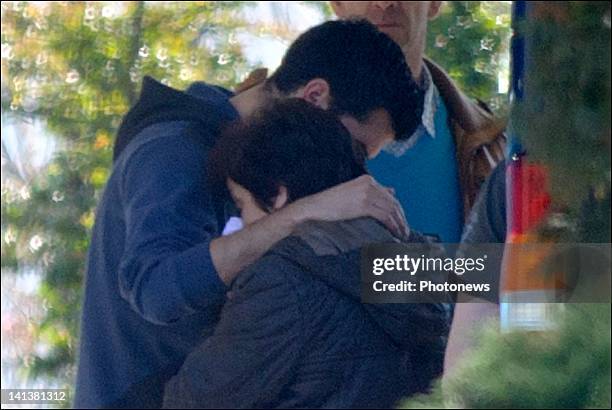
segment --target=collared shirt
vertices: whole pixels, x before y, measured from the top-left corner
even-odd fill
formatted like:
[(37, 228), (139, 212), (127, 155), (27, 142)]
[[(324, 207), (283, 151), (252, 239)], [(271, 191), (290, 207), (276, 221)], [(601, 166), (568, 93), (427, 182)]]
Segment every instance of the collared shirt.
[(448, 112), (444, 102), (432, 81), (429, 71), (424, 67), (423, 81), (426, 88), (425, 104), (421, 124), (413, 136), (407, 139), (388, 144), (377, 157), (368, 162), (368, 169), (377, 181), (383, 185), (394, 188), (397, 198), (404, 210), (409, 226), (419, 232), (439, 237), (444, 243), (459, 243), (463, 226), (463, 207), (454, 139), (448, 124)]
[(409, 149), (414, 146), (419, 139), (423, 137), (436, 138), (435, 117), (437, 109), (439, 96), (439, 92), (433, 81), (431, 74), (427, 66), (423, 65), (422, 73), (421, 86), (425, 91), (423, 111), (421, 119), (421, 123), (412, 135), (407, 139), (399, 141), (394, 141), (386, 145), (383, 149), (383, 151), (398, 157), (402, 155)]

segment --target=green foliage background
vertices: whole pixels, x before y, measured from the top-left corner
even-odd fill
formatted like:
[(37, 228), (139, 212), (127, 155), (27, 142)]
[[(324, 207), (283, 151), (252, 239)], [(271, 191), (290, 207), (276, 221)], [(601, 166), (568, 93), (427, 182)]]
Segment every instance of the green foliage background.
[[(2, 202), (2, 275), (14, 275), (33, 270), (42, 273), (42, 284), (38, 291), (44, 311), (43, 318), (32, 325), (35, 339), (51, 347), (48, 351), (23, 358), (23, 373), (30, 378), (53, 376), (70, 386), (73, 379), (85, 261), (97, 203), (109, 174), (114, 134), (122, 117), (136, 100), (143, 75), (148, 74), (176, 88), (184, 88), (194, 80), (204, 80), (232, 88), (250, 70), (235, 34), (237, 27), (258, 35), (286, 38), (292, 34), (280, 26), (257, 26), (242, 18), (254, 5), (250, 2), (165, 2), (157, 4), (141, 2), (127, 2), (117, 12), (110, 3), (96, 2), (2, 3), (2, 120), (40, 123), (57, 142), (59, 148), (52, 161), (40, 172), (24, 177), (13, 162), (6, 140), (2, 141), (3, 175)], [(495, 108), (503, 109), (504, 100), (497, 95), (497, 74), (506, 49), (504, 41), (509, 33), (509, 2), (449, 2), (431, 28), (428, 43), (428, 54), (448, 71), (469, 94), (492, 103)], [(326, 2), (303, 2), (320, 10), (323, 17), (332, 15)]]
[(442, 8), (437, 18), (430, 22), (427, 43), (427, 55), (447, 70), (451, 76), (470, 97), (479, 99), (489, 104), (494, 111), (504, 114), (507, 110), (506, 89), (503, 94), (498, 96), (498, 75), (509, 76), (507, 69), (508, 59), (508, 38), (510, 34), (511, 17), (509, 11), (511, 2), (502, 2), (452, 1)]
[(552, 332), (527, 334), (523, 332), (500, 334), (496, 326), (483, 327), (475, 337), (479, 342), (479, 347), (466, 356), (453, 374), (435, 387), (432, 394), (408, 399), (401, 408), (417, 409), (426, 408), (475, 408), (480, 409), (503, 408), (513, 409), (554, 408), (610, 408), (610, 304), (576, 304), (568, 306), (558, 331)]
[(585, 2), (566, 1), (556, 5), (554, 10), (548, 10), (521, 29), (533, 40), (530, 67), (524, 84), (529, 97), (516, 106), (513, 114), (516, 131), (523, 137), (525, 147), (530, 157), (547, 164), (550, 170), (550, 184), (558, 212), (564, 216), (564, 222), (568, 225), (563, 234), (564, 241), (605, 242), (610, 242), (610, 219), (611, 145), (610, 141), (611, 85), (610, 61), (611, 57), (610, 2)]

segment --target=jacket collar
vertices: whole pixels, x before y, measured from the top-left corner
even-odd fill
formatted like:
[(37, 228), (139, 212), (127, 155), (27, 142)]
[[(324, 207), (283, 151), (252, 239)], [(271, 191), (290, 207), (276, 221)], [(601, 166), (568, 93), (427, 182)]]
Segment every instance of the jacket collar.
[(454, 133), (457, 147), (463, 147), (466, 151), (470, 151), (484, 144), (488, 144), (494, 141), (497, 137), (505, 128), (505, 122), (498, 119), (490, 112), (484, 103), (480, 102), (477, 103), (465, 95), (455, 84), (448, 74), (438, 65), (429, 59), (424, 57), (424, 61), (431, 74), (433, 81), (446, 105), (449, 115), (449, 119), (464, 132), (458, 133)]
[(473, 133), (490, 125), (493, 120), (493, 115), (473, 102), (470, 98), (460, 91), (448, 74), (438, 65), (427, 58), (424, 58), (425, 64), (431, 74), (433, 81), (441, 95), (449, 111), (450, 116), (456, 120), (461, 128), (468, 133)]
[(368, 218), (359, 218), (348, 220), (335, 222), (319, 221), (309, 221), (297, 227), (293, 234), (299, 237), (311, 247), (316, 254), (320, 256), (346, 253), (372, 243), (379, 243), (398, 242), (386, 228), (374, 219)]

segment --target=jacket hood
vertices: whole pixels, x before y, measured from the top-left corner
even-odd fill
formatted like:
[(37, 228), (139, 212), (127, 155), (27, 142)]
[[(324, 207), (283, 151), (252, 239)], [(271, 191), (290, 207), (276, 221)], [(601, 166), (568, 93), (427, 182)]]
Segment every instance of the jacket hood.
[[(289, 239), (290, 241), (300, 241), (302, 246), (310, 249), (305, 252), (296, 252), (295, 242), (291, 246), (281, 247), (280, 252), (284, 248), (287, 252), (285, 256), (299, 264), (303, 269), (347, 297), (361, 304), (361, 249), (370, 244), (393, 243), (400, 242), (382, 225), (371, 218), (361, 218), (357, 219), (337, 222), (313, 221), (300, 225)], [(389, 337), (396, 346), (403, 348), (424, 343), (440, 343), (440, 335), (446, 335), (448, 331), (448, 314), (443, 304), (427, 303), (410, 304), (394, 303), (385, 304), (363, 304), (364, 310)], [(407, 242), (427, 242), (420, 234), (412, 233)]]
[(222, 125), (236, 118), (237, 114), (229, 102), (230, 92), (219, 87), (211, 86), (201, 82), (195, 83), (186, 91), (180, 91), (164, 85), (150, 77), (146, 76), (143, 81), (142, 89), (139, 99), (122, 120), (116, 139), (113, 156), (115, 161), (131, 140), (143, 130), (152, 125), (163, 122), (180, 121), (194, 122), (216, 135)]

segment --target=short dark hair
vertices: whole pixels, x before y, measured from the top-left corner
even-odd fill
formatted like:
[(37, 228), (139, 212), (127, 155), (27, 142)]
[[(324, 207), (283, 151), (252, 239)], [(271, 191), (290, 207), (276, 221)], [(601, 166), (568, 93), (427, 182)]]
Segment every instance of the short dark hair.
[(381, 32), (373, 25), (365, 20), (340, 20), (326, 22), (310, 29), (298, 37), (287, 50), (280, 66), (268, 80), (268, 84), (272, 85), (282, 93), (291, 93), (315, 78), (322, 78), (330, 84), (331, 104), (330, 109), (340, 115), (348, 114), (363, 122), (375, 109), (383, 108), (390, 114), (397, 139), (407, 138), (412, 135), (420, 123), (422, 114), (424, 93), (413, 78), (401, 48), (387, 35)]
[(209, 154), (209, 174), (214, 188), (226, 191), (226, 182), (229, 178), (250, 191), (261, 207), (266, 210), (271, 208), (281, 186), (286, 186), (290, 202), (350, 180), (366, 173), (365, 166), (365, 156), (354, 142), (349, 133), (336, 116), (300, 99), (293, 98), (278, 101), (247, 119), (226, 129), (218, 142)]

